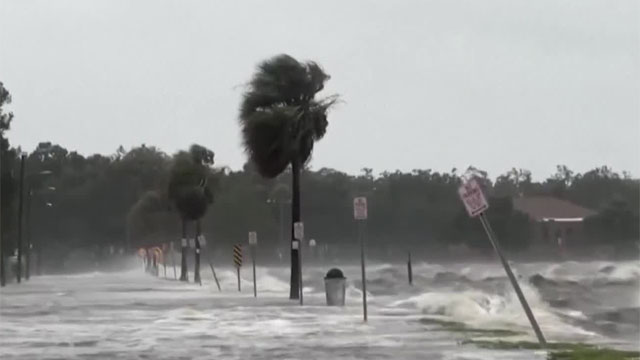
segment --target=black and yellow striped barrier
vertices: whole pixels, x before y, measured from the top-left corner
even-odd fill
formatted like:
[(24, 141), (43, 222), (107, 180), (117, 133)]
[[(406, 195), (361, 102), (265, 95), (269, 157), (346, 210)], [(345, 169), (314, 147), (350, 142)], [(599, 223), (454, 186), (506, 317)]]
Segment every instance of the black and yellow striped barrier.
[(238, 244), (235, 244), (233, 248), (233, 257), (234, 263), (237, 267), (241, 267), (242, 265), (243, 256), (242, 253), (242, 245)]
[(240, 269), (242, 265), (243, 256), (242, 255), (242, 245), (238, 244), (235, 244), (233, 248), (233, 260), (237, 270), (238, 289), (239, 293), (241, 290), (241, 286)]

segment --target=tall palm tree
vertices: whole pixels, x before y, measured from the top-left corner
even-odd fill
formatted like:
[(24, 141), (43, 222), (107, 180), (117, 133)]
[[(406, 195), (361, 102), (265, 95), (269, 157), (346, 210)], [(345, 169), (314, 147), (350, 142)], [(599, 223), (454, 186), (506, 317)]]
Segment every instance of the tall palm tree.
[[(213, 152), (198, 145), (193, 145), (188, 152), (181, 152), (175, 155), (171, 170), (168, 188), (168, 196), (180, 215), (182, 222), (182, 239), (187, 239), (187, 222), (196, 221), (195, 254), (195, 260), (194, 281), (200, 283), (200, 239), (201, 232), (200, 219), (205, 215), (209, 205), (213, 202), (213, 195), (207, 181), (210, 174), (209, 166), (213, 164)], [(187, 250), (187, 245), (183, 241), (181, 249), (181, 281), (188, 281)]]
[[(265, 178), (273, 178), (279, 175), (290, 165), (292, 173), (292, 224), (301, 221), (300, 206), (300, 170), (310, 158), (315, 141), (319, 140), (325, 135), (328, 124), (327, 115), (329, 108), (337, 102), (337, 96), (316, 98), (316, 94), (323, 89), (326, 81), (330, 78), (316, 62), (300, 62), (288, 55), (282, 54), (266, 60), (259, 64), (257, 70), (248, 84), (241, 103), (239, 119), (241, 125), (244, 145), (250, 161), (254, 163), (259, 173)], [(299, 298), (299, 264), (298, 250), (291, 248), (291, 272), (290, 299)]]

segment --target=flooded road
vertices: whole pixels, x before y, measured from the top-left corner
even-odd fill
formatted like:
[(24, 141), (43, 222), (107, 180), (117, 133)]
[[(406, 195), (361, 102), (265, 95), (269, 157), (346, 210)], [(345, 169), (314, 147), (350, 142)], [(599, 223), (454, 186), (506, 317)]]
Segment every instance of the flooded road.
[[(258, 299), (253, 297), (250, 268), (243, 268), (243, 292), (237, 293), (235, 270), (226, 267), (218, 270), (223, 292), (218, 292), (210, 272), (203, 266), (203, 286), (154, 277), (138, 269), (117, 273), (94, 273), (35, 277), (19, 286), (12, 284), (2, 289), (0, 300), (0, 359), (205, 359), (220, 358), (257, 359), (545, 359), (545, 352), (528, 350), (490, 350), (463, 343), (470, 339), (536, 340), (499, 264), (462, 264), (454, 265), (422, 264), (414, 266), (414, 286), (408, 286), (404, 264), (376, 264), (368, 267), (369, 323), (362, 322), (359, 270), (357, 266), (343, 267), (347, 279), (347, 307), (326, 307), (322, 276), (328, 269), (318, 267), (304, 268), (305, 307), (288, 300), (288, 270), (284, 268), (258, 268)], [(514, 265), (521, 284), (548, 341), (579, 341), (625, 349), (638, 349), (638, 322), (640, 265), (636, 262), (616, 263), (592, 262), (585, 263), (568, 262), (559, 264), (539, 263)]]

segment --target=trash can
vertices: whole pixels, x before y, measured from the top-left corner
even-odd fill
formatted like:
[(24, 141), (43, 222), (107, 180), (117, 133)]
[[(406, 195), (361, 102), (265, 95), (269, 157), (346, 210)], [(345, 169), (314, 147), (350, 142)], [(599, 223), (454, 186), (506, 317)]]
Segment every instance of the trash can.
[(336, 268), (332, 268), (334, 269), (329, 270), (324, 279), (327, 305), (330, 306), (345, 306), (346, 279), (341, 270)]

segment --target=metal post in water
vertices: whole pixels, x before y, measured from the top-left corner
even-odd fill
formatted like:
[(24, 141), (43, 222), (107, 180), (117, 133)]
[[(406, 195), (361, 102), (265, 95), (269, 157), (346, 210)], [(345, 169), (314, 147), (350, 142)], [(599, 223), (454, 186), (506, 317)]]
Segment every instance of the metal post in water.
[(30, 184), (29, 186), (29, 181), (27, 181), (27, 189), (26, 212), (26, 225), (25, 229), (26, 245), (26, 254), (25, 258), (26, 262), (25, 267), (25, 280), (30, 280), (31, 256), (32, 245), (31, 240), (31, 213), (32, 191)]
[(217, 277), (215, 271), (214, 267), (211, 261), (209, 259), (209, 264), (212, 271), (213, 276), (217, 286), (220, 292), (221, 292), (221, 288)]
[(24, 178), (25, 166), (26, 154), (22, 153), (21, 158), (20, 177), (19, 198), (18, 223), (18, 236), (17, 259), (17, 274), (16, 272), (17, 283), (21, 283), (22, 265), (22, 244), (23, 222), (23, 214), (24, 192), (25, 192), (24, 185)]
[(221, 288), (212, 262), (211, 257), (209, 250), (212, 247), (208, 247), (206, 253), (207, 255), (207, 259), (211, 269), (213, 276), (214, 279), (216, 283), (218, 289), (221, 293)]
[[(0, 287), (4, 287), (6, 283), (5, 267), (5, 263), (4, 259), (5, 255), (3, 250), (4, 244), (4, 240), (3, 242), (4, 237), (2, 233), (2, 214), (3, 216), (2, 210), (2, 206), (1, 195), (0, 198)], [(0, 133), (0, 195), (2, 192), (2, 157), (3, 159), (2, 146), (3, 138)]]
[(412, 252), (408, 251), (408, 263), (407, 261), (408, 279), (409, 283), (411, 286), (413, 282), (412, 269), (411, 253)]
[(365, 224), (363, 220), (359, 220), (358, 232), (359, 236), (360, 244), (361, 265), (362, 283), (363, 307), (363, 314), (364, 320), (366, 323), (368, 319), (367, 302), (366, 278), (365, 263), (365, 241), (363, 232)]
[(522, 306), (537, 337), (539, 342), (542, 346), (546, 346), (546, 341), (542, 332), (534, 316), (510, 267), (510, 266), (503, 255), (494, 233), (484, 213), (480, 213), (479, 217), (484, 229), (488, 236), (490, 241), (502, 264)]
[(238, 287), (238, 291), (241, 292), (241, 285), (240, 270), (240, 266), (236, 266), (237, 270), (237, 277)]
[(254, 297), (257, 297), (257, 291), (256, 272), (256, 254), (255, 245), (252, 245), (251, 248), (252, 261), (253, 273), (253, 283)]

